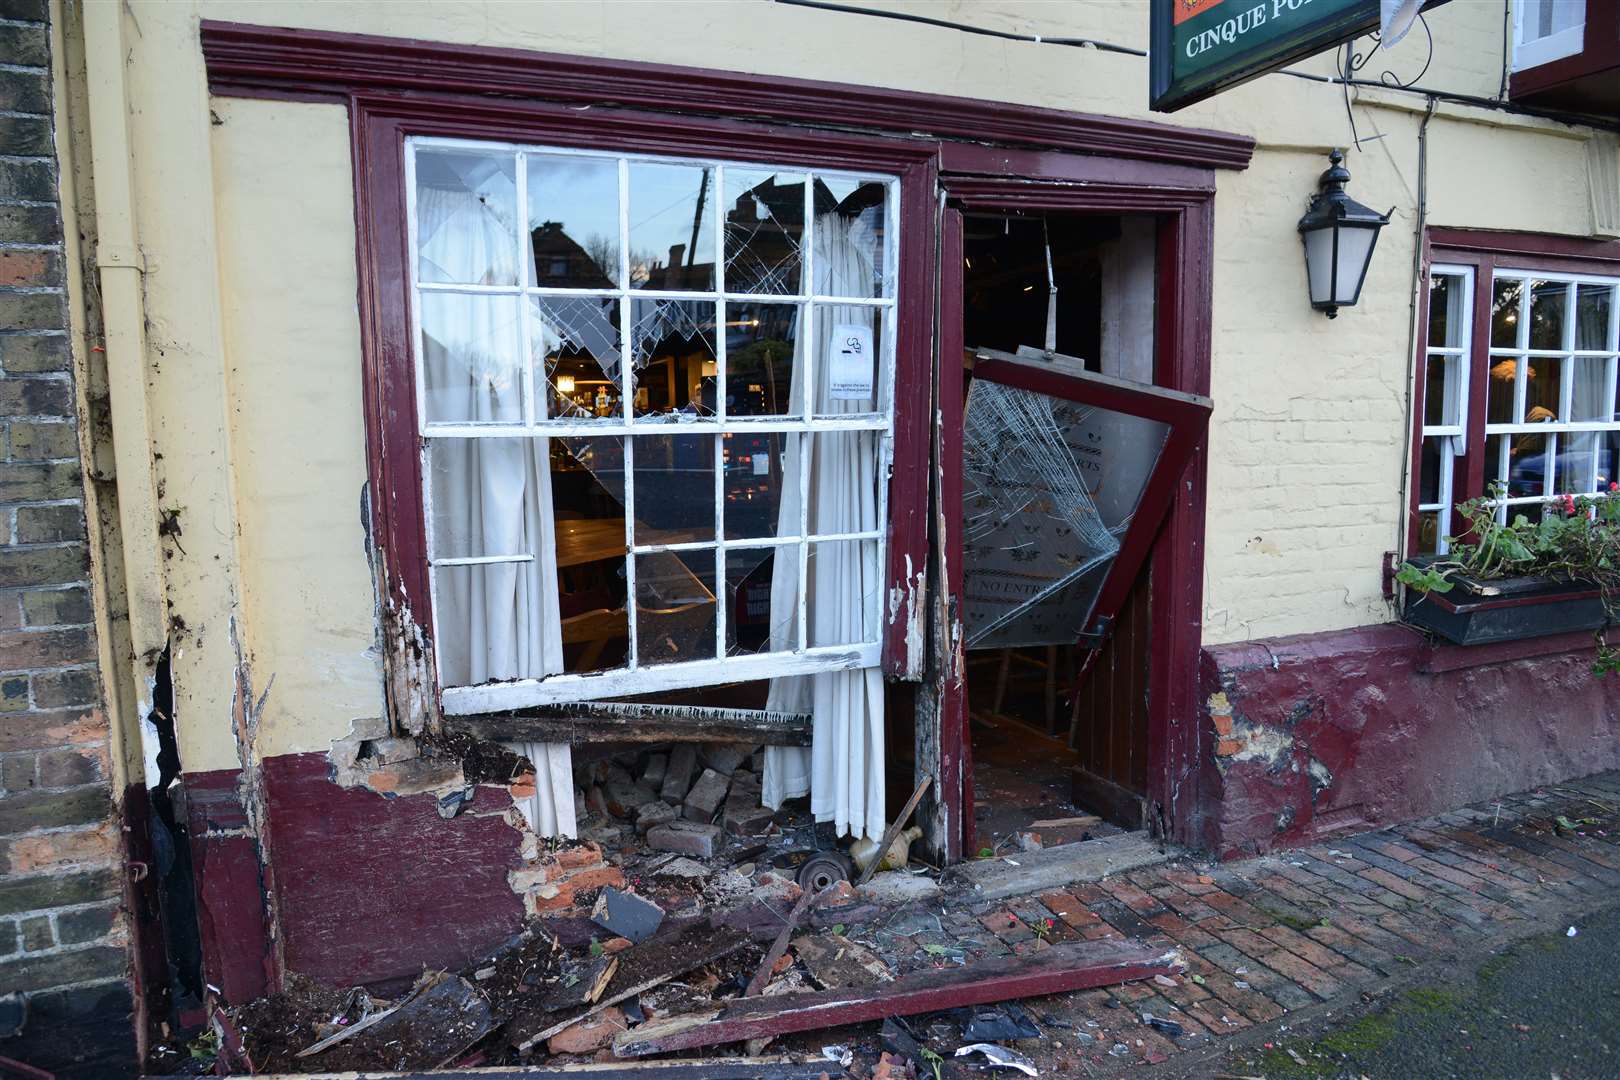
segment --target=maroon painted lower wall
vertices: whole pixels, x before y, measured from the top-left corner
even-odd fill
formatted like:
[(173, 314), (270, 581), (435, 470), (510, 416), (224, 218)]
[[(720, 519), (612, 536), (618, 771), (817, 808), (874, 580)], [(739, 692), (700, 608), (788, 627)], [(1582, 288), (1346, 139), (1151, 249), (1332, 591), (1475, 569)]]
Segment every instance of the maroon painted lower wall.
[(1227, 858), (1316, 841), (1326, 835), (1409, 820), (1511, 792), (1620, 767), (1620, 677), (1592, 675), (1590, 638), (1566, 640), (1559, 653), (1545, 654), (1549, 640), (1475, 649), (1431, 645), (1411, 628), (1392, 624), (1214, 647), (1203, 650), (1201, 833), (1208, 848)]
[(312, 753), (267, 758), (262, 767), (269, 828), (268, 848), (283, 968), (331, 985), (375, 984), (413, 979), (426, 968), (458, 968), (521, 929), (523, 904), (508, 882), (508, 872), (519, 867), (521, 835), (501, 816), (512, 800), (504, 788), (480, 787), (471, 805), (453, 818), (442, 818), (433, 794), (386, 796), (366, 788), (342, 787), (333, 781), (326, 754)]
[(401, 984), (416, 978), (424, 969), (459, 968), (520, 930), (524, 906), (506, 876), (520, 864), (521, 835), (502, 818), (512, 801), (504, 788), (480, 787), (470, 807), (455, 817), (441, 818), (434, 794), (392, 796), (335, 783), (326, 754), (310, 753), (267, 758), (261, 765), (262, 795), (268, 826), (263, 842), (251, 835), (239, 796), (241, 773), (235, 769), (185, 775), (205, 976), (227, 1002), (238, 1003), (279, 988), (282, 972), (298, 973), (330, 986)]

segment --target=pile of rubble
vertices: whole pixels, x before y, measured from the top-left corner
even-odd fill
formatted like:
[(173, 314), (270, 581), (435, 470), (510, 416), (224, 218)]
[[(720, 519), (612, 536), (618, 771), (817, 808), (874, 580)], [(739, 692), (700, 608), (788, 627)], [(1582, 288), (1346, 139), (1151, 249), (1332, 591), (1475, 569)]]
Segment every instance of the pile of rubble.
[[(458, 972), (430, 971), (394, 1000), (290, 982), (285, 992), (235, 1009), (212, 1011), (219, 1074), (545, 1064), (551, 1069), (617, 1062), (608, 1077), (644, 1075), (634, 1060), (714, 1047), (733, 1055), (690, 1061), (693, 1080), (751, 1076), (772, 1080), (842, 1075), (898, 1078), (935, 1075), (938, 1056), (917, 1041), (940, 1039), (890, 1018), (878, 1041), (865, 1046), (823, 1045), (822, 1030), (871, 1020), (927, 1014), (1173, 971), (1176, 961), (1119, 941), (1086, 941), (1021, 956), (969, 961), (943, 939), (919, 950), (901, 926), (940, 927), (918, 896), (937, 897), (938, 885), (927, 871), (880, 873), (873, 886), (857, 887), (849, 855), (800, 806), (774, 813), (760, 805), (761, 750), (751, 745), (686, 743), (576, 757), (580, 841), (539, 847), (511, 877), (531, 916), (524, 930), (491, 955)], [(964, 1048), (1007, 1062), (1020, 1060), (1015, 1049), (981, 1041)], [(679, 1059), (661, 1070), (663, 1079), (687, 1076)], [(789, 1053), (761, 1058), (768, 1044)]]

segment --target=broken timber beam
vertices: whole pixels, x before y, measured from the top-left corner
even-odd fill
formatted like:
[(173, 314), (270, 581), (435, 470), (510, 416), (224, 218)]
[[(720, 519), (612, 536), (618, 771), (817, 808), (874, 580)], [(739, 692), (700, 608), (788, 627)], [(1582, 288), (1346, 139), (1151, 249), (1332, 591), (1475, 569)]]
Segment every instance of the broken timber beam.
[(618, 1063), (601, 1063), (434, 1070), (430, 1072), (387, 1072), (377, 1071), (313, 1074), (300, 1080), (532, 1080), (537, 1077), (582, 1080), (817, 1080), (828, 1075), (829, 1062), (822, 1060), (799, 1062), (784, 1056), (769, 1056)]
[(613, 1050), (618, 1057), (636, 1057), (875, 1020), (1108, 985), (1176, 972), (1184, 966), (1178, 951), (1160, 952), (1125, 942), (1102, 939), (1058, 945), (1024, 957), (1002, 957), (956, 969), (921, 971), (875, 986), (814, 993), (735, 999), (724, 1006), (644, 1024), (614, 1037)]
[(445, 725), (483, 740), (584, 743), (597, 742), (734, 742), (786, 746), (807, 746), (811, 744), (812, 717), (805, 713), (685, 705), (587, 702), (502, 712), (444, 717)]

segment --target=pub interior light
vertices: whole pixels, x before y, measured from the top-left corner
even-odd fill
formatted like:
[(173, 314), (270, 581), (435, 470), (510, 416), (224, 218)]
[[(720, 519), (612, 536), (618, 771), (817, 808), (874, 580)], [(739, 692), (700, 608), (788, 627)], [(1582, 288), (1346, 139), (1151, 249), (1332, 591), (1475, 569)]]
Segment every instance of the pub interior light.
[(561, 374), (556, 377), (555, 384), (557, 391), (564, 394), (570, 394), (574, 392), (575, 388), (575, 376), (568, 374)]
[(1304, 245), (1311, 306), (1335, 318), (1339, 307), (1352, 306), (1357, 302), (1380, 230), (1391, 219), (1351, 199), (1343, 189), (1351, 174), (1343, 167), (1343, 153), (1337, 148), (1330, 153), (1330, 168), (1319, 177), (1320, 190), (1297, 225)]

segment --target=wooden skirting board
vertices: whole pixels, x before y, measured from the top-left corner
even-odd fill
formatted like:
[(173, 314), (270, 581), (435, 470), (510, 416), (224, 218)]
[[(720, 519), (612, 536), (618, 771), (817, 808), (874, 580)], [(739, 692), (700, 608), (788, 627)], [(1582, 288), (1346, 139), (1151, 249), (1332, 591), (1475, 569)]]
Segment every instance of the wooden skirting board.
[(723, 1006), (645, 1024), (616, 1036), (612, 1049), (618, 1057), (636, 1057), (875, 1020), (1096, 987), (1173, 973), (1184, 967), (1178, 951), (1162, 952), (1123, 941), (1092, 940), (1054, 946), (1027, 956), (1004, 956), (956, 969), (920, 971), (879, 985), (814, 993), (737, 999)]

